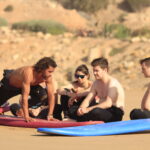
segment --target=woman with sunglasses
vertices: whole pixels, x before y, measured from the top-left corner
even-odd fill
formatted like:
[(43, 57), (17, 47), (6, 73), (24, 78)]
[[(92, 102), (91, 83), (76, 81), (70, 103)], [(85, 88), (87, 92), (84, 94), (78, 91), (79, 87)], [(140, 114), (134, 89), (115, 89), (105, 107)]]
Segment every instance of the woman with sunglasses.
[(68, 119), (73, 114), (74, 110), (75, 107), (79, 107), (82, 101), (87, 95), (88, 94), (90, 89), (92, 85), (92, 81), (89, 80), (90, 76), (89, 71), (86, 65), (82, 64), (83, 65), (78, 66), (75, 71), (74, 78), (75, 76), (75, 81), (74, 81), (69, 85), (64, 88), (60, 89), (57, 90), (58, 94), (62, 95), (61, 96), (60, 99), (64, 115), (64, 120)]

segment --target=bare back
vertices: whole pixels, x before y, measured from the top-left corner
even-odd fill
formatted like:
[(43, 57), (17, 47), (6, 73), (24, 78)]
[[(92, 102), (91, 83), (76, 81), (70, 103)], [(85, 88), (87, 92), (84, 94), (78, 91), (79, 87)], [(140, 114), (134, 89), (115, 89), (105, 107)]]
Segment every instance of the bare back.
[(41, 79), (37, 77), (35, 77), (35, 72), (33, 67), (31, 66), (24, 66), (26, 67), (22, 67), (15, 70), (11, 73), (9, 75), (9, 77), (8, 75), (10, 85), (15, 86), (13, 87), (21, 88), (24, 81), (27, 80), (29, 81), (31, 86), (37, 85), (42, 82), (43, 82), (43, 79)]

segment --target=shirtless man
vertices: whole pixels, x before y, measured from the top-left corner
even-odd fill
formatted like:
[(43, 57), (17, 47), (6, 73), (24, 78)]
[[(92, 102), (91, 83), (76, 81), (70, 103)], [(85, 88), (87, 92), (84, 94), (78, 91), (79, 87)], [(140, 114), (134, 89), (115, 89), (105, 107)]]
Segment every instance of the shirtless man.
[(103, 58), (98, 58), (94, 60), (93, 60), (91, 64), (93, 68), (93, 72), (96, 79), (91, 88), (91, 90), (80, 106), (77, 111), (77, 120), (79, 121), (96, 120), (100, 120), (106, 122), (117, 121), (121, 121), (124, 114), (124, 91), (120, 83), (114, 78), (108, 74), (108, 63), (107, 59)]
[(54, 60), (49, 57), (45, 57), (41, 59), (33, 66), (27, 66), (19, 68), (18, 69), (7, 72), (5, 73), (4, 71), (4, 76), (0, 83), (0, 106), (4, 104), (8, 99), (19, 94), (23, 95), (22, 96), (22, 106), (24, 114), (24, 117), (27, 122), (29, 122), (33, 120), (34, 119), (29, 116), (28, 105), (28, 98), (30, 94), (30, 88), (33, 86), (39, 85), (40, 83), (45, 82), (47, 89), (48, 99), (48, 103), (49, 109), (47, 117), (48, 120), (55, 120), (53, 117), (53, 112), (55, 103), (53, 85), (52, 78), (52, 74), (57, 66), (57, 65)]
[[(150, 84), (149, 84), (147, 89), (142, 99), (141, 105), (141, 109), (133, 109), (130, 114), (130, 118), (133, 120), (135, 119), (139, 119), (150, 118)], [(146, 78), (150, 78), (150, 57), (140, 60), (141, 68), (143, 73)]]

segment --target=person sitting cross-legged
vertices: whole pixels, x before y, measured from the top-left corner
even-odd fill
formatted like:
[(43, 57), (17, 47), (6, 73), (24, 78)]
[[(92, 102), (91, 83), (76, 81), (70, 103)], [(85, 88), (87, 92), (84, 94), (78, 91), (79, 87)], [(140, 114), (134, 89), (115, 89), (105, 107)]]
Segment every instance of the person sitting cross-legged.
[(77, 110), (74, 114), (74, 118), (78, 121), (90, 121), (88, 120), (99, 121), (109, 122), (116, 121), (121, 121), (123, 117), (124, 113), (124, 103), (125, 97), (124, 90), (122, 86), (118, 80), (113, 77), (108, 73), (109, 67), (109, 66), (108, 62), (106, 58), (101, 57), (101, 58), (94, 59), (91, 63), (91, 64), (93, 68), (93, 73), (96, 79), (93, 84), (89, 93), (85, 99), (83, 101)]
[[(143, 119), (150, 118), (150, 85), (149, 83), (146, 91), (142, 99), (141, 106), (142, 107), (138, 109), (134, 109), (130, 112), (130, 116), (131, 120), (138, 119)], [(143, 73), (146, 78), (150, 78), (150, 57), (146, 57), (148, 58), (145, 58), (141, 60), (140, 61), (141, 66), (142, 70)]]
[(86, 65), (82, 64), (83, 65), (78, 66), (75, 71), (74, 76), (75, 77), (75, 81), (71, 82), (72, 83), (68, 85), (61, 88), (57, 90), (58, 94), (61, 95), (60, 98), (61, 103), (63, 112), (64, 114), (64, 119), (62, 120), (68, 120), (74, 113), (74, 109), (75, 111), (76, 107), (79, 107), (82, 101), (87, 95), (92, 85), (92, 81), (89, 80), (90, 76), (89, 71)]

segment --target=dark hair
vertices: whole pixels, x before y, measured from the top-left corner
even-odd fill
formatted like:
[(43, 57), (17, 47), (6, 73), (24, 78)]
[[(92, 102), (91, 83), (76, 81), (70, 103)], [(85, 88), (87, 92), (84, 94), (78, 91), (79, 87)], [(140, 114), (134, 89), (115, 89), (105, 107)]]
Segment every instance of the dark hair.
[(150, 66), (150, 57), (146, 57), (148, 58), (141, 59), (140, 62), (141, 66), (144, 62), (146, 66)]
[(87, 66), (83, 64), (79, 66), (78, 66), (75, 71), (75, 73), (79, 71), (85, 74), (85, 75), (89, 75), (89, 70)]
[(50, 57), (45, 57), (41, 59), (34, 65), (34, 67), (35, 71), (39, 72), (48, 68), (51, 66), (51, 67), (56, 68), (57, 66), (56, 62)]
[(108, 71), (109, 67), (109, 64), (106, 58), (102, 57), (94, 59), (91, 63), (91, 66), (96, 67), (94, 66), (99, 66), (103, 69), (105, 69), (105, 67)]

